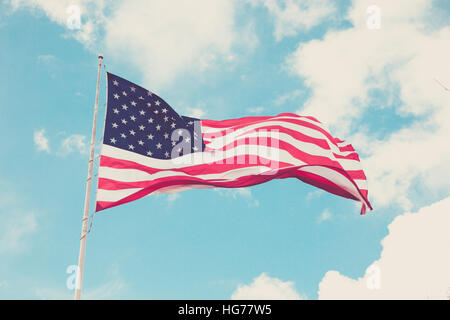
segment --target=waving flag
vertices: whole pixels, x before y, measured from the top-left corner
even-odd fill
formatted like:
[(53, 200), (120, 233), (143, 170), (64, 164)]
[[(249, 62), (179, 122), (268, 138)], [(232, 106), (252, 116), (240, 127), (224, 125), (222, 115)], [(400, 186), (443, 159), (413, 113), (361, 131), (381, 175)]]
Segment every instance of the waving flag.
[(96, 211), (102, 210), (136, 200), (150, 194), (176, 192), (196, 188), (237, 188), (255, 185), (275, 179), (295, 178), (334, 194), (361, 202), (361, 215), (368, 209), (372, 209), (367, 197), (367, 181), (360, 164), (358, 155), (351, 145), (332, 136), (316, 118), (287, 113), (271, 117), (249, 117), (219, 121), (192, 118), (179, 115), (159, 96), (139, 86), (108, 72), (107, 108), (98, 179)]

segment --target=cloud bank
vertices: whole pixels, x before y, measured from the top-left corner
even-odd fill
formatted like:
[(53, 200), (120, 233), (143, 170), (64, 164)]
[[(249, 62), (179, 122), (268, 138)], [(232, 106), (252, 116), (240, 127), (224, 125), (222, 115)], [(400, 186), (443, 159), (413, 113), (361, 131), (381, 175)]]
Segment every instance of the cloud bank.
[[(236, 1), (222, 0), (211, 1), (207, 0), (133, 0), (110, 2), (94, 0), (7, 0), (13, 10), (24, 9), (43, 12), (53, 21), (66, 28), (65, 36), (74, 38), (96, 53), (100, 52), (110, 57), (122, 60), (126, 57), (127, 61), (143, 70), (144, 81), (151, 83), (153, 88), (169, 83), (182, 74), (193, 71), (197, 73), (219, 63), (226, 63), (233, 60), (233, 47), (253, 46), (255, 41), (251, 33), (251, 23), (237, 28), (235, 20)], [(74, 17), (79, 11), (80, 28), (74, 28)]]
[(380, 259), (371, 264), (362, 278), (354, 279), (345, 276), (336, 271), (328, 271), (319, 285), (319, 299), (448, 299), (450, 294), (450, 234), (447, 229), (450, 224), (450, 197), (426, 207), (421, 208), (417, 213), (406, 213), (396, 218), (389, 226), (389, 235), (382, 240), (383, 248)]
[[(434, 80), (438, 79), (442, 84), (450, 84), (450, 41), (450, 26), (436, 24), (433, 19), (438, 9), (432, 7), (433, 2), (424, 0), (376, 1), (380, 14), (380, 29), (368, 28), (368, 19), (373, 19), (367, 11), (372, 1), (353, 1), (347, 17), (353, 26), (343, 30), (333, 30), (326, 33), (323, 39), (301, 43), (288, 60), (288, 67), (292, 73), (301, 77), (312, 90), (312, 95), (297, 113), (313, 115), (328, 125), (336, 135), (346, 137), (363, 155), (362, 160), (369, 182), (369, 191), (375, 207), (397, 204), (409, 211), (414, 205), (410, 191), (419, 181), (429, 190), (438, 191), (450, 187), (448, 179), (441, 179), (450, 175), (447, 164), (450, 160), (450, 145), (448, 141), (448, 129), (450, 125), (450, 94)], [(394, 131), (386, 134), (382, 131), (387, 127), (395, 127)], [(386, 116), (375, 119), (377, 113)]]
[(239, 285), (235, 292), (232, 294), (231, 299), (236, 300), (299, 300), (303, 298), (295, 291), (294, 283), (289, 281), (285, 282), (279, 279), (270, 277), (263, 272), (261, 275), (254, 279), (252, 283), (248, 285)]

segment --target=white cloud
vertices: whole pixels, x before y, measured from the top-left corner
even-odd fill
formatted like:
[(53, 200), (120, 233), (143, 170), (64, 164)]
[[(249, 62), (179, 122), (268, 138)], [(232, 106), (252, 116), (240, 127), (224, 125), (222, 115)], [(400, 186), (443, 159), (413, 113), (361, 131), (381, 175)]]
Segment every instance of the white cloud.
[[(15, 10), (26, 8), (32, 11), (43, 11), (50, 20), (62, 25), (66, 28), (65, 37), (72, 37), (76, 39), (89, 47), (94, 47), (98, 40), (99, 28), (105, 21), (105, 17), (103, 13), (106, 8), (106, 1), (102, 0), (6, 0), (11, 6)], [(78, 13), (67, 9), (74, 6), (79, 9), (81, 24), (80, 28), (70, 29), (69, 27), (70, 21), (73, 21), (73, 15)]]
[[(214, 1), (204, 0), (191, 1), (187, 0), (130, 0), (113, 2), (86, 0), (10, 0), (8, 1), (15, 10), (22, 8), (44, 11), (50, 19), (66, 27), (66, 36), (75, 38), (96, 53), (100, 51), (107, 56), (123, 60), (123, 57), (143, 71), (144, 81), (154, 89), (171, 81), (182, 72), (205, 70), (216, 64), (233, 60), (232, 46), (252, 48), (256, 44), (251, 23), (240, 27), (238, 35), (234, 21), (236, 1), (218, 0)], [(82, 25), (80, 30), (68, 30), (67, 25), (70, 14), (67, 10), (72, 4), (80, 8)]]
[(276, 106), (281, 106), (285, 104), (286, 102), (290, 102), (294, 101), (303, 94), (305, 93), (303, 92), (305, 91), (298, 89), (291, 92), (285, 94), (278, 97), (274, 102)]
[[(299, 99), (300, 96), (304, 95), (304, 90), (297, 89), (277, 97), (277, 98), (273, 100), (273, 105), (277, 107), (283, 106), (284, 105), (288, 103), (288, 102), (294, 104), (292, 105), (296, 105), (295, 101)], [(269, 109), (265, 107), (259, 106), (257, 107), (248, 108), (247, 107), (246, 112), (250, 114), (259, 115), (265, 112), (267, 113)], [(267, 114), (268, 115), (275, 115), (272, 110), (271, 113)]]
[(186, 116), (200, 119), (204, 117), (206, 113), (202, 108), (192, 108), (188, 107), (185, 114)]
[(289, 0), (285, 1), (269, 0), (249, 0), (253, 5), (262, 4), (266, 7), (273, 18), (275, 25), (275, 29), (274, 33), (275, 37), (278, 41), (287, 36), (291, 36), (295, 35), (300, 31), (305, 31), (325, 21), (324, 18), (330, 18), (331, 14), (336, 10), (332, 1), (326, 0)]
[(88, 148), (86, 141), (86, 136), (77, 134), (72, 134), (63, 140), (61, 144), (61, 149), (59, 153), (61, 155), (66, 155), (73, 152), (78, 152), (81, 154), (87, 154), (88, 152)]
[(238, 199), (238, 197), (242, 198), (247, 202), (247, 206), (250, 207), (258, 207), (260, 203), (259, 202), (258, 200), (254, 198), (252, 192), (250, 188), (234, 188), (230, 189), (226, 188), (214, 188), (214, 192), (215, 191), (221, 195), (221, 196), (230, 197), (234, 199)]
[(338, 126), (360, 116), (364, 110), (368, 92), (371, 88), (391, 86), (393, 82), (401, 86), (401, 97), (404, 103), (402, 112), (421, 115), (435, 106), (442, 106), (434, 78), (436, 77), (449, 78), (441, 68), (448, 64), (447, 59), (450, 46), (446, 40), (450, 32), (448, 28), (432, 31), (424, 31), (421, 23), (413, 23), (422, 18), (425, 4), (432, 3), (418, 0), (410, 1), (384, 1), (377, 1), (381, 9), (382, 28), (378, 30), (369, 30), (364, 22), (367, 18), (366, 9), (371, 1), (357, 1), (350, 10), (349, 17), (355, 26), (345, 30), (328, 32), (323, 40), (314, 40), (300, 45), (290, 60), (292, 70), (305, 79), (307, 84), (313, 88), (313, 95), (301, 112), (318, 114), (326, 122)]
[(180, 198), (180, 193), (171, 193), (173, 194), (168, 194), (167, 197), (167, 201), (171, 204), (175, 202), (176, 200)]
[(324, 210), (319, 217), (318, 220), (319, 223), (323, 222), (327, 220), (331, 219), (331, 214), (328, 210)]
[[(207, 0), (191, 1), (186, 0), (176, 1), (157, 0), (159, 1), (135, 0), (132, 5), (126, 0), (117, 6), (107, 21), (105, 28), (107, 48), (118, 55), (125, 55), (130, 57), (132, 62), (147, 71), (147, 80), (151, 83), (165, 83), (172, 80), (179, 72), (190, 71), (194, 68), (204, 67), (210, 65), (220, 56), (229, 54), (235, 36), (233, 30), (234, 22), (233, 18), (234, 12), (233, 1), (224, 0), (212, 1)], [(177, 9), (173, 11), (175, 5)]]
[(296, 300), (305, 299), (295, 289), (293, 282), (288, 281), (284, 282), (281, 280), (276, 278), (272, 278), (263, 273), (261, 275), (254, 279), (252, 283), (248, 285), (239, 285), (237, 289), (233, 293), (231, 297), (232, 300)]
[(38, 57), (38, 61), (47, 63), (52, 61), (56, 59), (55, 56), (54, 56), (50, 54), (46, 54), (42, 55), (39, 55)]
[(314, 190), (310, 192), (306, 195), (306, 200), (311, 200), (319, 198), (320, 196), (324, 194), (324, 191), (321, 189), (317, 189), (315, 190)]
[(382, 241), (383, 248), (380, 259), (372, 263), (367, 270), (365, 276), (355, 280), (342, 275), (336, 271), (328, 271), (319, 285), (319, 299), (447, 299), (450, 292), (450, 234), (448, 230), (450, 223), (450, 197), (443, 200), (426, 207), (421, 208), (417, 213), (407, 213), (396, 218), (389, 226), (389, 234)]
[(34, 139), (34, 143), (38, 150), (41, 151), (46, 151), (44, 152), (50, 153), (49, 141), (47, 137), (45, 135), (45, 129), (40, 129), (42, 130), (38, 130), (34, 131), (34, 136), (33, 134)]
[[(377, 1), (377, 5), (381, 8), (381, 30), (369, 30), (366, 24), (368, 16), (366, 11), (372, 1), (354, 1), (347, 17), (354, 26), (344, 30), (329, 31), (322, 40), (314, 40), (300, 45), (288, 61), (292, 71), (304, 79), (306, 84), (312, 89), (312, 96), (297, 113), (312, 115), (329, 125), (335, 135), (348, 138), (358, 150), (365, 153), (362, 162), (369, 180), (369, 191), (375, 207), (397, 203), (405, 209), (411, 208), (412, 202), (408, 192), (416, 178), (432, 190), (447, 188), (450, 184), (447, 179), (442, 179), (443, 169), (450, 159), (450, 145), (447, 141), (450, 124), (450, 94), (435, 82), (435, 77), (443, 83), (450, 83), (449, 67), (450, 45), (450, 28), (433, 25), (433, 10), (430, 6), (432, 2), (423, 0)], [(385, 129), (390, 127), (382, 122), (370, 132), (367, 127), (370, 115), (370, 94), (373, 89), (382, 90), (384, 96), (393, 101), (397, 94), (402, 103), (391, 112), (399, 118), (391, 121), (396, 122), (407, 116), (414, 122), (380, 139), (378, 129)], [(388, 113), (387, 106), (380, 105), (376, 107)]]
[[(81, 154), (88, 154), (88, 146), (86, 142), (87, 138), (86, 136), (78, 134), (72, 134), (63, 139), (60, 143), (59, 148), (55, 155), (61, 156), (65, 156), (73, 152), (77, 152)], [(34, 143), (36, 147), (39, 151), (44, 151), (50, 154), (49, 140), (46, 136), (44, 129), (34, 131)]]
[(265, 111), (265, 108), (263, 107), (253, 107), (255, 108), (250, 108), (246, 109), (247, 112), (253, 114), (260, 114)]
[(81, 16), (88, 15), (90, 10), (87, 9), (94, 7), (99, 8), (104, 8), (106, 2), (102, 0), (6, 0), (11, 6), (15, 10), (19, 9), (24, 7), (33, 10), (37, 10), (39, 9), (45, 12), (48, 17), (53, 21), (66, 25), (66, 24), (69, 19), (72, 12), (68, 12), (68, 8), (71, 6), (75, 6), (79, 7)]

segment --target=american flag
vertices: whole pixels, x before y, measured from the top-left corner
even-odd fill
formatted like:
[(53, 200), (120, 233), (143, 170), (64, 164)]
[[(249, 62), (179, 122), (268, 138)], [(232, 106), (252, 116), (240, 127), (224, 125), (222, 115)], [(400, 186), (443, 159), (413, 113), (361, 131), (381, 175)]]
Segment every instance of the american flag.
[(361, 202), (361, 214), (372, 208), (367, 197), (368, 191), (366, 177), (361, 167), (358, 155), (350, 144), (333, 137), (317, 119), (285, 112), (276, 116), (250, 117), (218, 121), (181, 116), (157, 95), (131, 82), (112, 74), (107, 73), (107, 105), (103, 141), (101, 150), (96, 203), (96, 212), (130, 202), (151, 194), (176, 192), (197, 188), (240, 188), (263, 183), (274, 179), (295, 178), (334, 194)]

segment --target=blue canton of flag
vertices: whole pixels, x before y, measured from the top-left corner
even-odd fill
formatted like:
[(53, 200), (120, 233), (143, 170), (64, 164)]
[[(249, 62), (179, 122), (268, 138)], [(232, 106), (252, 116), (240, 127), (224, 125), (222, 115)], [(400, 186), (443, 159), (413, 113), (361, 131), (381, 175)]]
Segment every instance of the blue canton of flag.
[(131, 82), (112, 74), (107, 73), (108, 87), (107, 107), (103, 143), (115, 147), (157, 159), (169, 159), (193, 152), (202, 152), (205, 147), (202, 138), (200, 125), (196, 126), (199, 120), (191, 117), (181, 116), (170, 107), (165, 101), (155, 94)]

